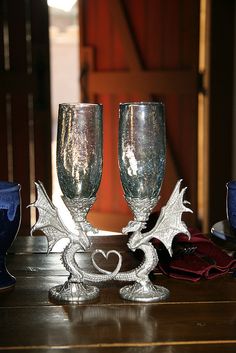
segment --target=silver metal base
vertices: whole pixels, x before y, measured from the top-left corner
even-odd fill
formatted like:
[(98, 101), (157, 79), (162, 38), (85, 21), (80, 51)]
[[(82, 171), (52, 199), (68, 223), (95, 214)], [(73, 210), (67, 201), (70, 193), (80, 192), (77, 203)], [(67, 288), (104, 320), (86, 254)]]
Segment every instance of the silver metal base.
[(75, 282), (66, 281), (63, 285), (58, 285), (54, 287), (49, 290), (49, 299), (53, 301), (60, 302), (77, 303), (85, 301), (87, 301), (95, 299), (99, 296), (99, 288), (81, 283)]
[(164, 300), (168, 297), (170, 293), (169, 290), (164, 287), (152, 284), (152, 283), (148, 281), (143, 284), (136, 282), (132, 285), (128, 285), (121, 288), (120, 291), (120, 295), (123, 299), (128, 300), (142, 302), (154, 302)]
[[(70, 274), (68, 281), (63, 285), (59, 285), (53, 288), (49, 292), (49, 296), (53, 301), (69, 303), (78, 303), (86, 301), (90, 301), (97, 298), (99, 294), (99, 290), (97, 287), (86, 285), (81, 282), (76, 282), (82, 280), (90, 283), (97, 283), (109, 280), (113, 280), (129, 282), (134, 282), (134, 284), (125, 286), (120, 290), (120, 294), (123, 299), (141, 302), (152, 302), (164, 300), (169, 296), (169, 290), (163, 287), (152, 284), (148, 277), (150, 273), (158, 265), (158, 257), (155, 249), (150, 241), (153, 237), (160, 240), (171, 254), (171, 247), (174, 236), (179, 233), (183, 233), (190, 236), (188, 229), (182, 219), (183, 212), (193, 212), (186, 206), (187, 202), (182, 199), (186, 188), (180, 189), (181, 180), (179, 180), (176, 185), (166, 205), (162, 207), (159, 218), (154, 226), (150, 231), (143, 233), (142, 231), (145, 227), (145, 223), (152, 209), (157, 201), (157, 199), (147, 199), (129, 198), (128, 202), (135, 215), (134, 221), (130, 221), (124, 229), (123, 233), (132, 233), (129, 238), (127, 245), (131, 251), (141, 250), (144, 255), (142, 262), (138, 267), (128, 271), (120, 271), (122, 258), (121, 254), (113, 249), (105, 252), (101, 249), (96, 249), (91, 255), (93, 264), (95, 268), (99, 273), (93, 273), (87, 272), (80, 268), (78, 263), (75, 258), (76, 252), (86, 252), (90, 247), (90, 241), (87, 233), (92, 230), (85, 217), (87, 213), (94, 201), (94, 198), (81, 200), (76, 198), (70, 199), (64, 197), (63, 199), (72, 216), (75, 223), (75, 230), (69, 230), (63, 223), (56, 208), (50, 200), (42, 184), (36, 184), (38, 195), (36, 202), (32, 205), (38, 208), (39, 214), (39, 218), (32, 230), (41, 229), (47, 237), (49, 245), (49, 252), (60, 239), (65, 238), (69, 239), (69, 243), (65, 248), (62, 254), (62, 261), (65, 268)], [(94, 257), (95, 254), (101, 254), (106, 260), (112, 253), (118, 255), (118, 264), (112, 273), (98, 266)]]

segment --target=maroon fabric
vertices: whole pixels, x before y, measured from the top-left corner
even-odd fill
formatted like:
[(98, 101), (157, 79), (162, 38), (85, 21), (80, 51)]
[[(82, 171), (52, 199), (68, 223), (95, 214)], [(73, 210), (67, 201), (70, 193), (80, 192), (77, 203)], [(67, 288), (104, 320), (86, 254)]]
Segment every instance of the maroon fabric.
[(236, 259), (234, 259), (216, 245), (204, 235), (193, 230), (190, 230), (191, 236), (190, 241), (187, 236), (183, 234), (177, 234), (174, 241), (176, 245), (186, 244), (193, 244), (196, 248), (194, 252), (190, 254), (181, 254), (171, 257), (170, 256), (167, 250), (158, 240), (154, 239), (153, 244), (156, 248), (158, 254), (159, 260), (158, 268), (165, 274), (173, 278), (189, 280), (194, 282), (200, 280), (201, 278), (210, 279), (223, 275), (236, 268)]

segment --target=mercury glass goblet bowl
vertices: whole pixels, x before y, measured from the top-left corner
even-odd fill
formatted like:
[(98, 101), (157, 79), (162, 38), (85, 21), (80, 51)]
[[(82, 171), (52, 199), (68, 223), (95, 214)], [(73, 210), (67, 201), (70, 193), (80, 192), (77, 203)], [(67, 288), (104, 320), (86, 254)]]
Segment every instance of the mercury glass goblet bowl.
[(158, 102), (137, 102), (132, 103), (120, 103), (119, 122), (119, 164), (121, 180), (123, 187), (125, 197), (135, 216), (135, 220), (146, 221), (151, 211), (156, 204), (164, 177), (166, 155), (166, 137), (165, 130), (164, 107), (162, 103)]
[(102, 173), (102, 105), (98, 104), (83, 103), (59, 104), (57, 141), (57, 173), (61, 190), (63, 194), (63, 200), (70, 211), (75, 222), (80, 221), (84, 221), (88, 211), (95, 200), (96, 193), (100, 184)]

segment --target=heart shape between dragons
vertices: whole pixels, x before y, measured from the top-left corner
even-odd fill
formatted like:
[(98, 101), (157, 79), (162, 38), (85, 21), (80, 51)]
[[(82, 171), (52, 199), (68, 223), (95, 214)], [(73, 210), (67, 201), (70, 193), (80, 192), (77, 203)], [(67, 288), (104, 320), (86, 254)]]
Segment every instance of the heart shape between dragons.
[[(122, 257), (120, 253), (118, 251), (114, 250), (109, 250), (108, 252), (104, 252), (104, 251), (100, 249), (96, 249), (92, 254), (92, 257), (91, 255), (93, 265), (100, 273), (109, 274), (111, 275), (111, 278), (115, 277), (118, 273), (120, 270), (122, 263)], [(113, 254), (117, 255), (118, 259), (118, 261), (116, 267), (112, 272), (102, 269), (97, 263), (95, 259), (95, 258), (98, 254), (102, 255), (107, 261), (109, 257), (112, 253)]]

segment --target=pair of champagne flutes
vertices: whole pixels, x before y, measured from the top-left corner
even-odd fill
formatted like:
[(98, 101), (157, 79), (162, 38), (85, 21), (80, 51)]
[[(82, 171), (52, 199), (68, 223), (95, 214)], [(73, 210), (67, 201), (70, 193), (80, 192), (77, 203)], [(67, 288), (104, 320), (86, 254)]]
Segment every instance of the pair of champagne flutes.
[[(119, 109), (118, 160), (121, 180), (125, 198), (134, 215), (134, 220), (146, 222), (152, 210), (157, 203), (164, 175), (166, 155), (166, 137), (165, 128), (164, 105), (160, 102), (134, 102), (130, 103), (120, 103)], [(63, 200), (70, 210), (70, 200), (77, 200), (81, 205), (79, 213), (77, 208), (75, 217), (71, 209), (72, 217), (83, 221), (88, 211), (94, 202), (101, 181), (103, 160), (103, 108), (101, 104), (80, 103), (70, 104), (59, 104), (57, 142), (57, 173), (60, 187), (63, 194)]]

